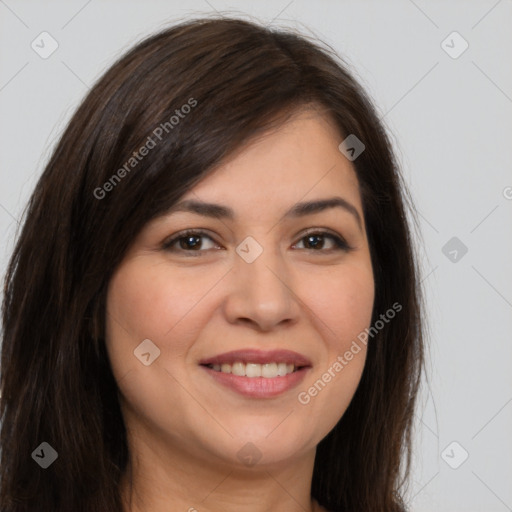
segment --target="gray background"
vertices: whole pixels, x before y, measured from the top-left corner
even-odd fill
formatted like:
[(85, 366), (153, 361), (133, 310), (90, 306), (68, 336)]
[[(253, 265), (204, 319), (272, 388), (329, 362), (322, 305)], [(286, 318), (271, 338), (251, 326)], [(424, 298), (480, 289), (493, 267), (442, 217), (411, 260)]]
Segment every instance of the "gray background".
[[(0, 0), (0, 268), (3, 276), (23, 208), (62, 129), (82, 97), (107, 66), (137, 40), (184, 17), (218, 11), (243, 16), (249, 15), (277, 26), (291, 26), (326, 41), (350, 62), (357, 77), (371, 94), (393, 138), (395, 147), (419, 214), (418, 242), (428, 309), (430, 353), (428, 371), (416, 420), (416, 445), (410, 495), (413, 511), (512, 511), (512, 340), (512, 265), (512, 172), (512, 1), (433, 2), (405, 0), (389, 2), (307, 1), (295, 0), (229, 3), (219, 0), (182, 2), (86, 1), (47, 2)], [(60, 46), (51, 56), (44, 60), (30, 46), (43, 30), (49, 32)], [(470, 45), (458, 58), (452, 58), (441, 46), (444, 39), (453, 55), (463, 48), (461, 40), (448, 35), (456, 30)], [(455, 236), (455, 246), (443, 246)], [(469, 251), (462, 255), (461, 242)], [(461, 465), (465, 451), (470, 455)]]

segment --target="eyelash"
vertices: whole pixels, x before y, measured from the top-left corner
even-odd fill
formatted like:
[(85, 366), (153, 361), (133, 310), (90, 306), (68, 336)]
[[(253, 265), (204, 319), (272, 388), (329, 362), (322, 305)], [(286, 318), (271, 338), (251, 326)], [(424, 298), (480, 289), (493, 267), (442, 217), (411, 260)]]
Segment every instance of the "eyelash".
[[(201, 253), (206, 252), (206, 250), (178, 249), (171, 247), (177, 242), (191, 236), (199, 236), (208, 238), (216, 243), (210, 235), (201, 229), (190, 229), (178, 233), (170, 239), (166, 241), (162, 244), (162, 249), (171, 252), (182, 252), (187, 256), (196, 257), (201, 256)], [(335, 235), (331, 232), (319, 229), (311, 229), (300, 238), (299, 241), (303, 241), (306, 237), (315, 235), (324, 237), (325, 238), (331, 238), (334, 242), (336, 248), (330, 249), (301, 249), (313, 252), (324, 253), (330, 253), (333, 251), (340, 251), (349, 252), (353, 249), (342, 237)]]

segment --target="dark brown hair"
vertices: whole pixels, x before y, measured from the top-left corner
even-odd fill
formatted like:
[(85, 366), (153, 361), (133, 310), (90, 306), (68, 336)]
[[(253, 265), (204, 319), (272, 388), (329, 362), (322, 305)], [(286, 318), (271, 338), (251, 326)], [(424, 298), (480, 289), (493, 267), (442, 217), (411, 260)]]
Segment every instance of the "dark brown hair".
[[(370, 100), (333, 51), (302, 36), (237, 19), (188, 20), (140, 42), (105, 73), (82, 102), (59, 141), (31, 197), (5, 279), (1, 363), (0, 512), (121, 512), (119, 483), (129, 461), (125, 429), (104, 341), (105, 295), (110, 278), (136, 235), (148, 221), (162, 214), (226, 157), (256, 135), (280, 124), (299, 107), (312, 104), (333, 118), (340, 130), (340, 140), (353, 133), (367, 146), (353, 163), (359, 181), (375, 279), (375, 297), (372, 324), (394, 303), (402, 305), (402, 311), (369, 341), (366, 364), (359, 387), (344, 416), (317, 447), (311, 495), (329, 510), (395, 512), (405, 510), (400, 497), (409, 469), (413, 412), (423, 364), (421, 299), (416, 262), (405, 207), (407, 197), (388, 138)], [(30, 454), (45, 440), (60, 454), (47, 470), (35, 463)], [(132, 155), (155, 138), (157, 126), (165, 132), (143, 159)]]

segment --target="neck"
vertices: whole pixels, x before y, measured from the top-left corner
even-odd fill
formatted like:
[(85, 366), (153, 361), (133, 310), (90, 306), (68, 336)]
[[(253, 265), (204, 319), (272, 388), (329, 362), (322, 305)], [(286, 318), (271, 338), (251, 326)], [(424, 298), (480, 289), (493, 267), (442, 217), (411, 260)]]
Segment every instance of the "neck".
[(295, 456), (293, 460), (281, 461), (263, 465), (259, 464), (250, 467), (227, 460), (221, 460), (212, 454), (192, 453), (178, 442), (164, 442), (152, 437), (150, 444), (140, 438), (129, 440), (130, 453), (138, 455), (132, 458), (121, 485), (125, 512), (212, 512), (220, 510), (227, 512), (261, 512), (272, 510), (283, 512), (318, 512), (322, 510), (311, 497), (311, 484), (315, 451)]

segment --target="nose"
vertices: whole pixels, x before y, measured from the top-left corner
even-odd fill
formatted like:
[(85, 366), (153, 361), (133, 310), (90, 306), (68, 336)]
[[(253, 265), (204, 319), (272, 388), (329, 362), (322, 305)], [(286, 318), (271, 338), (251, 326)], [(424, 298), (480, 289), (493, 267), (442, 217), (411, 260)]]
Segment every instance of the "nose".
[(257, 331), (269, 331), (287, 325), (292, 325), (298, 321), (300, 310), (300, 300), (293, 288), (291, 280), (291, 275), (282, 256), (269, 250), (264, 250), (251, 264), (237, 255), (235, 258), (234, 267), (230, 274), (230, 282), (226, 299), (224, 303), (224, 313), (229, 322), (235, 324), (247, 323)]

